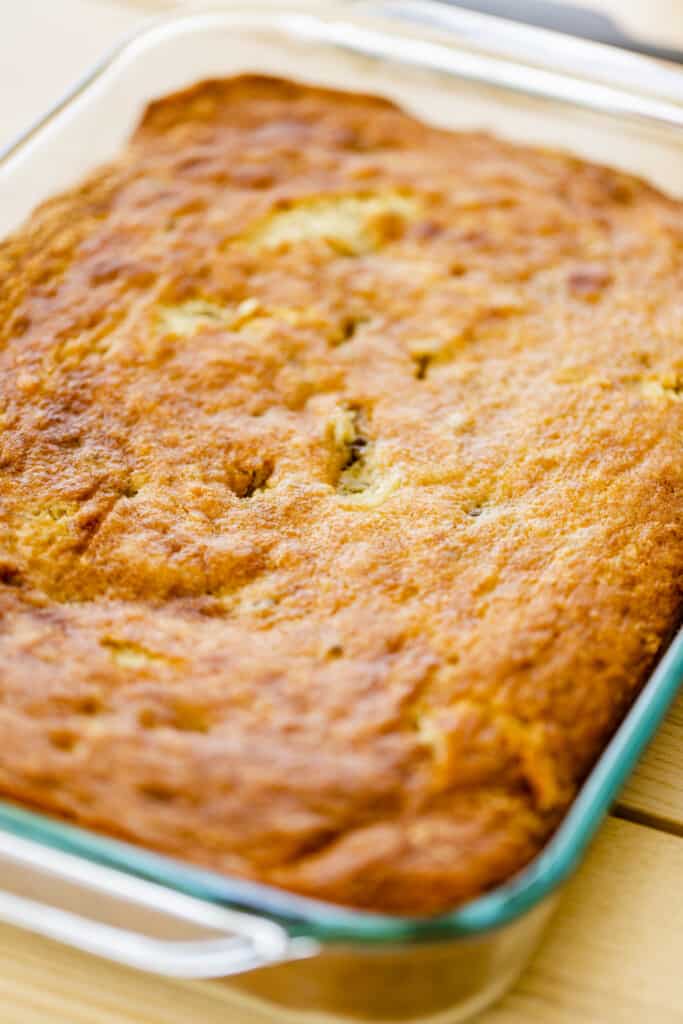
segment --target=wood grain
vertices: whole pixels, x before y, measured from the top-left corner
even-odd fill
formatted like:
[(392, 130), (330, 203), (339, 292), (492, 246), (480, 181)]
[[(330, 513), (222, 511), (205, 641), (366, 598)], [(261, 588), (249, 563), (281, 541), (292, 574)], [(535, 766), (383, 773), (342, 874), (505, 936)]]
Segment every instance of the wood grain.
[(683, 977), (680, 964), (681, 937), (683, 933), (683, 902), (677, 896), (683, 874), (683, 839), (652, 829), (610, 817), (582, 869), (571, 882), (537, 957), (514, 990), (497, 1008), (483, 1015), (478, 1024), (681, 1024), (683, 1020)]
[[(683, 902), (677, 896), (683, 874), (683, 840), (650, 828), (611, 818), (595, 844), (582, 870), (571, 882), (541, 950), (516, 988), (498, 1007), (480, 1016), (478, 1024), (683, 1024), (683, 981), (680, 964), (680, 941), (683, 934)], [(265, 1024), (265, 1015), (231, 1007), (226, 994), (217, 984), (176, 983), (154, 978), (89, 957), (7, 927), (0, 927), (0, 1018), (3, 1024), (190, 1024)]]
[(683, 694), (681, 694), (640, 763), (618, 802), (616, 810), (619, 814), (683, 836)]

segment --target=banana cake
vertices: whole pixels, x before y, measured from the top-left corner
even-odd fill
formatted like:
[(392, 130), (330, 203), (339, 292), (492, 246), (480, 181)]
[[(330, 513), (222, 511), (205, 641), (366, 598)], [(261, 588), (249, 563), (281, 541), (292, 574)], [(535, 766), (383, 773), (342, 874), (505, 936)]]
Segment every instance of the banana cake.
[(512, 876), (542, 849), (678, 623), (683, 575), (683, 207), (640, 180), (563, 154), (425, 125), (386, 100), (254, 76), (205, 82), (151, 104), (121, 157), (43, 205), (0, 248), (0, 796), (211, 869), (355, 907), (416, 915), (442, 912)]

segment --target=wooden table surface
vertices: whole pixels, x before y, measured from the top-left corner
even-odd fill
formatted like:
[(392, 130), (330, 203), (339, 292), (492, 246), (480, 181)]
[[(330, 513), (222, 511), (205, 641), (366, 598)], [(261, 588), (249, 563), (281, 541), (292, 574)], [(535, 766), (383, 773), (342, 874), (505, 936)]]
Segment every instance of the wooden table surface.
[[(479, 1019), (479, 1024), (683, 1024), (683, 900), (679, 894), (683, 879), (683, 697), (677, 703), (592, 848), (585, 863), (570, 884), (538, 954), (513, 991)], [(0, 926), (0, 1024), (211, 1024), (263, 1024), (261, 1015), (233, 1014), (219, 988), (208, 983), (173, 983), (106, 963), (11, 928)], [(43, 109), (117, 37), (169, 2), (153, 0), (117, 4), (112, 0), (3, 0), (0, 45), (0, 146)], [(618, 14), (625, 25), (664, 41), (683, 45), (683, 0), (596, 0), (592, 5)]]

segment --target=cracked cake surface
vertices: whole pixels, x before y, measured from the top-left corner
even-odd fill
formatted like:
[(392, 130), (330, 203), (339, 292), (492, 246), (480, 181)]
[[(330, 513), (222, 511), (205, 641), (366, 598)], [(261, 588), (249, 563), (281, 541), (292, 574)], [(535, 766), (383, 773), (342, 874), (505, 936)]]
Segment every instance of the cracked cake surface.
[(680, 205), (635, 178), (561, 154), (426, 126), (383, 99), (318, 89), (282, 80), (245, 76), (202, 84), (151, 104), (121, 157), (42, 206), (0, 249), (0, 795), (206, 867), (352, 906), (412, 914), (442, 912), (508, 878), (536, 854), (558, 823), (679, 619), (683, 562), (683, 213)]

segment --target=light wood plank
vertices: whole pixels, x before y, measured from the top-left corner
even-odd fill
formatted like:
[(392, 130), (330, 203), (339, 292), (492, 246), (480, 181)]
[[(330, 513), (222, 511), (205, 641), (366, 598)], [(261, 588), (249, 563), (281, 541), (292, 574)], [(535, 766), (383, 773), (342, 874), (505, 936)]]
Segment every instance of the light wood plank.
[(7, 143), (42, 114), (121, 39), (144, 21), (143, 11), (116, 2), (96, 4), (89, 0), (22, 0), (15, 2), (4, 0), (0, 5), (2, 16), (2, 31), (0, 38), (0, 147)]
[(683, 1020), (683, 976), (680, 963), (681, 937), (683, 933), (683, 904), (678, 895), (683, 874), (683, 839), (610, 817), (592, 849), (583, 868), (570, 884), (538, 954), (518, 985), (497, 1008), (481, 1016), (479, 1024), (656, 1024), (681, 1024)]
[(617, 811), (628, 816), (683, 835), (683, 694), (681, 694), (666, 719), (626, 787), (617, 805)]
[[(481, 1024), (683, 1024), (683, 978), (680, 967), (683, 903), (677, 896), (683, 874), (683, 839), (611, 817), (581, 871), (571, 883), (539, 954), (514, 991), (495, 1009), (479, 1017)], [(218, 985), (173, 983), (112, 965), (3, 926), (0, 930), (0, 1018), (3, 1024), (186, 1024), (194, 1020), (207, 1024), (264, 1024), (264, 1015), (232, 1008)]]

